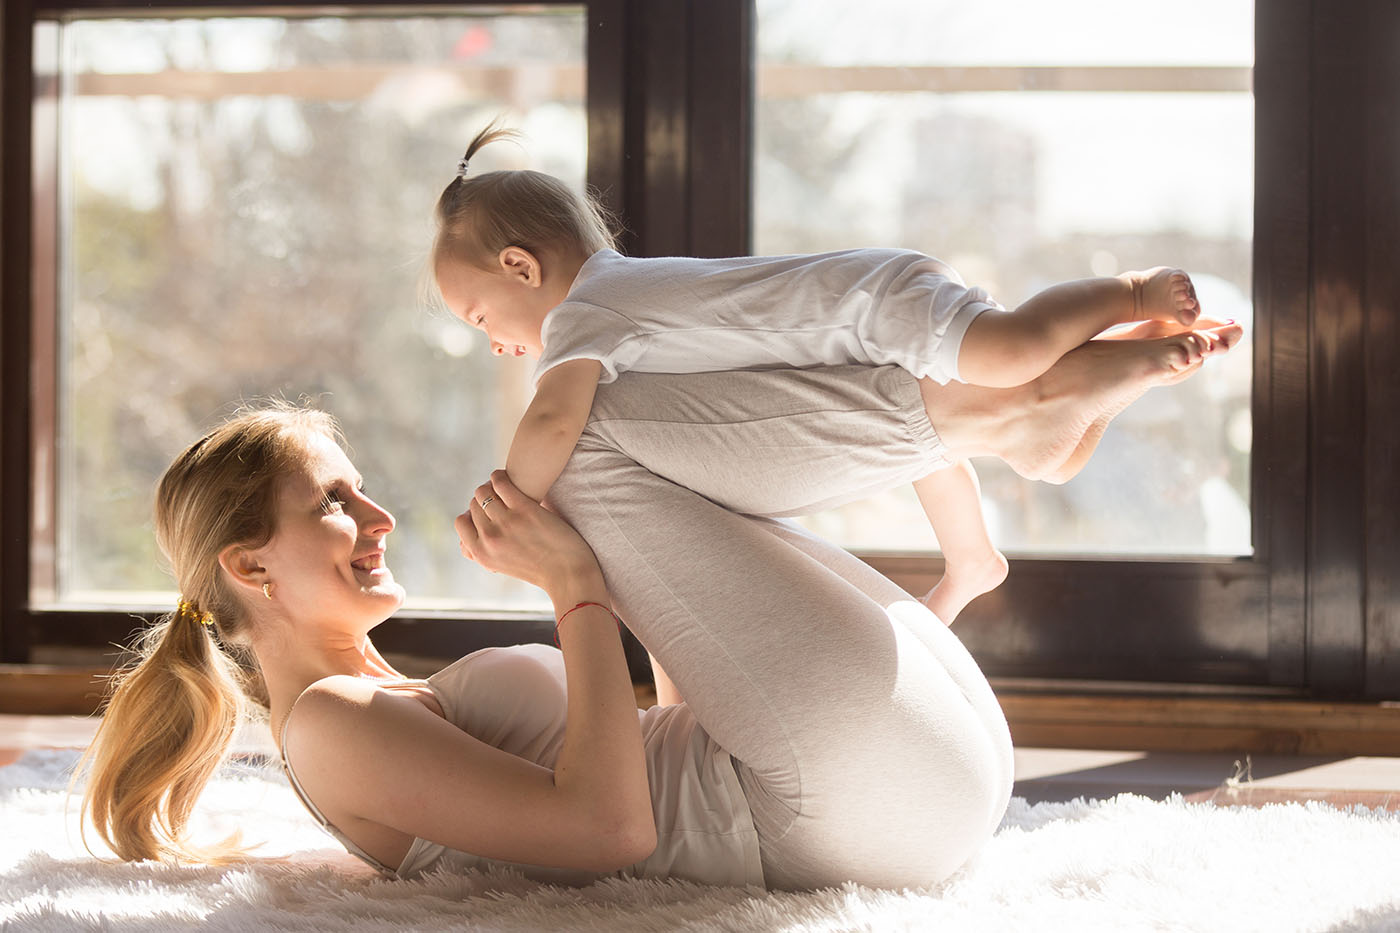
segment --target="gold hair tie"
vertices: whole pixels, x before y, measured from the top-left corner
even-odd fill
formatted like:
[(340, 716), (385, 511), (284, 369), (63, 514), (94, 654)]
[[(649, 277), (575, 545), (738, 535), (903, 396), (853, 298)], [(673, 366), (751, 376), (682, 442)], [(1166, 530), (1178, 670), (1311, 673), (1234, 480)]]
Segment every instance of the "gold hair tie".
[(205, 626), (212, 626), (214, 622), (214, 618), (211, 613), (205, 612), (200, 612), (192, 602), (184, 600), (180, 600), (177, 605), (177, 615), (181, 617), (192, 619)]

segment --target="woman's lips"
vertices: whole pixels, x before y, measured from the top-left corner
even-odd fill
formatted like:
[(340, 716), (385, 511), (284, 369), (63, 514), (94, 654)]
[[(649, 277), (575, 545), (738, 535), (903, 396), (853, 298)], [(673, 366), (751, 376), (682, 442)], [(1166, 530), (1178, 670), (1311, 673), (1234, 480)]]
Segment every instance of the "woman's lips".
[(383, 558), (383, 552), (375, 552), (352, 561), (351, 566), (360, 571), (370, 573), (384, 569)]

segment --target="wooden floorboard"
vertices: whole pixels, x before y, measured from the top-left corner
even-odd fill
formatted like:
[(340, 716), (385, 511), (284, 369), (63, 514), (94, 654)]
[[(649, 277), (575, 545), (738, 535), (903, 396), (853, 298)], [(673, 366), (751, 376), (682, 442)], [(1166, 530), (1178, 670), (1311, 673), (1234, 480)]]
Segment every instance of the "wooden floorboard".
[(1349, 703), (1247, 698), (1017, 694), (999, 695), (1016, 745), (1041, 747), (1119, 749), (1157, 751), (1242, 752), (1300, 755), (1400, 756), (1400, 705), (1392, 703)]
[[(1016, 746), (1028, 747), (1355, 756), (1400, 756), (1400, 704), (1323, 702), (1239, 697), (1078, 695), (1055, 692), (1004, 692), (998, 694)], [(98, 710), (108, 669), (45, 665), (0, 665), (0, 713), (88, 715)], [(645, 706), (655, 698), (648, 685), (637, 685), (638, 703)]]

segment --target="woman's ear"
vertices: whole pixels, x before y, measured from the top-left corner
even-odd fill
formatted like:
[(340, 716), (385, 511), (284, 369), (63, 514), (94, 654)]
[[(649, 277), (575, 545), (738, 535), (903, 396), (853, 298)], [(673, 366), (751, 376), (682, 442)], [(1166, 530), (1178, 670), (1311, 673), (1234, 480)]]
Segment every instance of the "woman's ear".
[(543, 281), (543, 270), (539, 258), (530, 251), (518, 246), (508, 246), (499, 253), (498, 260), (503, 272), (529, 287), (539, 287)]
[(247, 596), (260, 591), (265, 583), (269, 581), (267, 570), (263, 565), (257, 550), (240, 545), (230, 545), (220, 552), (218, 559), (221, 567), (236, 590), (247, 591)]

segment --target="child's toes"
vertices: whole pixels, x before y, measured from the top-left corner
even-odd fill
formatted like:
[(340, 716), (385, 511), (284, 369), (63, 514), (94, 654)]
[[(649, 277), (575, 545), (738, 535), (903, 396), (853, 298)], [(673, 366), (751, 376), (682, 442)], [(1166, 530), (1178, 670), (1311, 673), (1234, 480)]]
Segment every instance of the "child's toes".
[(1189, 325), (1194, 323), (1199, 314), (1200, 308), (1193, 284), (1190, 279), (1185, 273), (1178, 272), (1173, 275), (1172, 288), (1172, 294), (1179, 322)]

